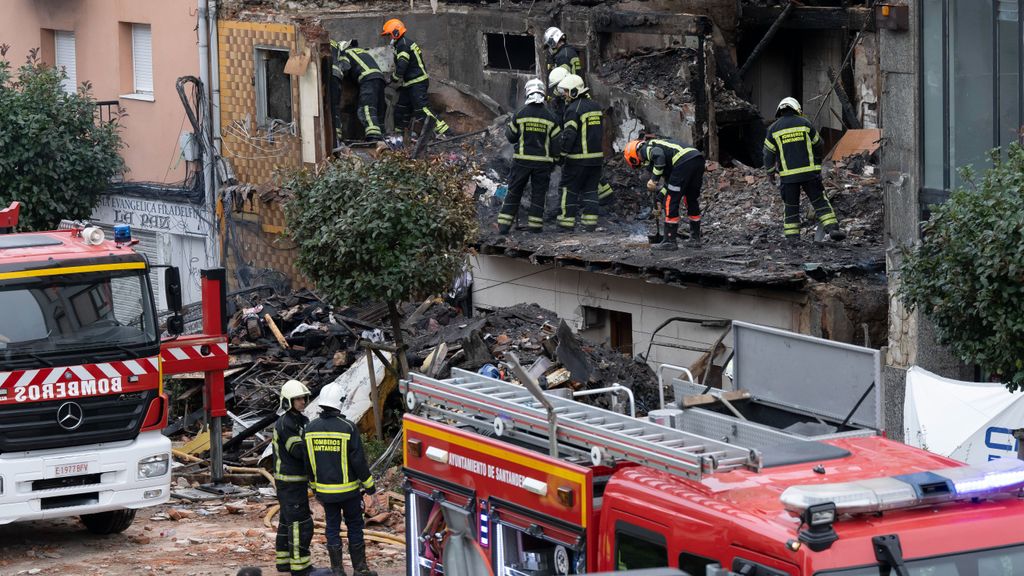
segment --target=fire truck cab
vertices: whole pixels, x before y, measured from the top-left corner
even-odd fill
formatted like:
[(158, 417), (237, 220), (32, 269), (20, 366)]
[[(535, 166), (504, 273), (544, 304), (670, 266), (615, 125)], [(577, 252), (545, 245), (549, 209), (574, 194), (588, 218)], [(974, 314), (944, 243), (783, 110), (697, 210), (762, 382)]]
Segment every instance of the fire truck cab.
[[(523, 369), (516, 372), (522, 385), (459, 370), (443, 381), (415, 374), (401, 384), (408, 408), (403, 431), (409, 576), (450, 574), (553, 575), (672, 567), (693, 575), (820, 576), (930, 575), (1024, 575), (1024, 499), (1024, 462), (997, 460), (976, 468), (879, 436), (881, 403), (877, 351), (737, 322), (733, 324), (737, 389), (717, 391), (680, 378), (671, 380), (675, 400), (639, 419), (543, 392)], [(793, 366), (810, 367), (809, 374), (795, 372)]]
[[(161, 432), (167, 421), (167, 399), (162, 386), (162, 372), (222, 371), (227, 366), (227, 344), (214, 321), (212, 334), (174, 338), (162, 343), (147, 258), (134, 250), (129, 230), (118, 230), (118, 237), (108, 240), (100, 228), (71, 225), (62, 230), (14, 234), (18, 205), (0, 212), (0, 367), (0, 523), (79, 515), (88, 529), (101, 534), (122, 531), (132, 523), (136, 509), (168, 501), (170, 489), (171, 443)], [(204, 281), (204, 294), (223, 299), (221, 284)]]

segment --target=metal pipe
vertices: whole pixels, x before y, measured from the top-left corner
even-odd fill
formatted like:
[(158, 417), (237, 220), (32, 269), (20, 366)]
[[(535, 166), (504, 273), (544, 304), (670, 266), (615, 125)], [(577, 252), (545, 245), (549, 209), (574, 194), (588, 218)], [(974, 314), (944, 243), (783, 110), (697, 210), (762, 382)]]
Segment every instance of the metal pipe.
[(659, 403), (659, 409), (664, 409), (664, 369), (674, 369), (686, 374), (691, 385), (695, 384), (694, 378), (691, 372), (688, 368), (667, 364), (663, 364), (658, 367), (657, 373), (658, 377)]
[(572, 393), (574, 397), (594, 395), (604, 393), (612, 393), (625, 392), (628, 396), (630, 404), (630, 416), (634, 418), (636, 417), (636, 409), (634, 393), (630, 388), (623, 386), (618, 383), (614, 383), (612, 386), (606, 387), (579, 391), (575, 391)]
[(199, 69), (202, 86), (201, 95), (201, 108), (203, 131), (199, 136), (203, 146), (203, 168), (205, 195), (205, 215), (210, 227), (205, 238), (207, 265), (213, 267), (219, 264), (219, 248), (217, 240), (216, 195), (216, 188), (213, 158), (214, 154), (211, 133), (211, 119), (209, 86), (211, 77), (210, 70), (210, 60), (208, 14), (207, 0), (197, 0), (199, 55)]
[(218, 159), (222, 152), (221, 125), (221, 99), (219, 71), (219, 39), (218, 24), (219, 16), (217, 0), (209, 0), (209, 10), (208, 14), (209, 20), (210, 56), (212, 103), (212, 120), (213, 132), (212, 137)]

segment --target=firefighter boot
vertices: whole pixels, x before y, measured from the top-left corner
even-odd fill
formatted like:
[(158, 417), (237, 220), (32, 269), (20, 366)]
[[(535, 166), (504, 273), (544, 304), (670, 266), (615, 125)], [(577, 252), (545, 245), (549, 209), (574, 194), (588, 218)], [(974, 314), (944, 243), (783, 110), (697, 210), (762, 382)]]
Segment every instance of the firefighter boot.
[(701, 225), (700, 221), (689, 221), (690, 233), (690, 238), (688, 244), (692, 247), (701, 247)]
[(511, 229), (511, 224), (498, 224), (498, 234), (503, 236), (508, 235)]
[(843, 241), (846, 237), (846, 233), (836, 224), (830, 224), (825, 227), (825, 231), (833, 241)]
[(343, 566), (343, 550), (341, 546), (327, 546), (328, 555), (333, 573), (334, 576), (347, 576)]
[(350, 544), (350, 554), (353, 567), (353, 576), (378, 576), (376, 571), (370, 570), (367, 564), (365, 550), (365, 544), (354, 546)]
[(669, 251), (674, 251), (678, 249), (677, 243), (678, 223), (665, 223), (665, 234), (662, 242), (651, 247), (652, 250)]

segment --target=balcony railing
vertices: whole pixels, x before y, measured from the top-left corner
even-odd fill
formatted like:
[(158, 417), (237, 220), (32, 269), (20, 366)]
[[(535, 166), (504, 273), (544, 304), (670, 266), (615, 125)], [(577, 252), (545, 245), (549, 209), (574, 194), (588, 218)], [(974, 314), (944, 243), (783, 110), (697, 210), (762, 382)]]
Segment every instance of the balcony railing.
[(118, 100), (112, 100), (108, 101), (96, 101), (96, 119), (98, 123), (109, 123), (119, 119), (120, 115), (120, 105)]

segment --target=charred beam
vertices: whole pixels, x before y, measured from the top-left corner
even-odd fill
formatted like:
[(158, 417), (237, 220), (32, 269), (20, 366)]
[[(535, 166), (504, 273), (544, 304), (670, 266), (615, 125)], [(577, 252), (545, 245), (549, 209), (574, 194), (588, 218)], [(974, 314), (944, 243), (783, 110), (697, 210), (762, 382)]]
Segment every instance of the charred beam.
[(740, 77), (744, 77), (752, 65), (769, 44), (788, 17), (795, 6), (794, 2), (790, 1), (783, 9), (743, 64), (738, 73)]
[(605, 33), (620, 33), (624, 32), (666, 35), (696, 35), (702, 33), (706, 27), (704, 21), (707, 17), (663, 12), (636, 12), (597, 8), (591, 10), (591, 20), (594, 32)]
[[(875, 26), (873, 14), (869, 9), (861, 7), (842, 8), (836, 7), (818, 7), (800, 6), (793, 9), (780, 27), (787, 29), (832, 30), (848, 29), (857, 30), (864, 28), (869, 31), (875, 31)], [(741, 19), (741, 26), (746, 29), (755, 28), (769, 28), (790, 5), (784, 7), (744, 7)]]

